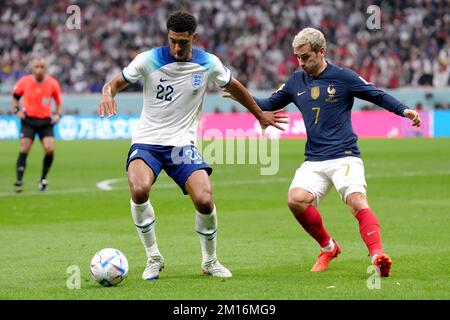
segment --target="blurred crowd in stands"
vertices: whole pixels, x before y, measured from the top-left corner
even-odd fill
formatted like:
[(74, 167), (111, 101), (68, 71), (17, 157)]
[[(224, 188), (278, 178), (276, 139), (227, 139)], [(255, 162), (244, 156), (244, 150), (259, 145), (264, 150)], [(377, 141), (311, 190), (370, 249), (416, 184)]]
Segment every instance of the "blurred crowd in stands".
[[(450, 71), (450, 6), (448, 0), (403, 0), (381, 1), (372, 0), (352, 1), (275, 0), (185, 1), (173, 0), (76, 1), (4, 0), (0, 2), (0, 86), (3, 92), (9, 92), (16, 80), (29, 71), (29, 64), (32, 56), (42, 56), (47, 59), (50, 73), (59, 80), (65, 93), (85, 93), (101, 91), (104, 82), (120, 72), (137, 53), (166, 43), (166, 19), (171, 12), (180, 9), (186, 9), (198, 18), (199, 39), (197, 46), (215, 54), (232, 70), (234, 75), (252, 90), (271, 90), (278, 87), (298, 65), (292, 53), (291, 42), (296, 33), (304, 27), (311, 26), (322, 30), (327, 40), (327, 59), (335, 64), (352, 68), (367, 80), (380, 87), (389, 88), (412, 86), (444, 87), (449, 85)], [(71, 15), (65, 11), (72, 4), (78, 5), (81, 10), (80, 29), (69, 29), (65, 23)], [(366, 9), (371, 5), (378, 5), (381, 10), (380, 29), (370, 30), (365, 23), (371, 15)], [(138, 85), (128, 89), (134, 91), (140, 90)], [(213, 85), (209, 90), (218, 90)]]

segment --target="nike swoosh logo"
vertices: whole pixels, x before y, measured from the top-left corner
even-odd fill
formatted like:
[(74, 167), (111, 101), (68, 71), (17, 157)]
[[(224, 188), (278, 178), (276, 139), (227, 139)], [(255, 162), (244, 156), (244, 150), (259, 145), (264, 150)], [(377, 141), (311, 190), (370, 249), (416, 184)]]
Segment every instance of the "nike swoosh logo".
[(307, 91), (302, 91), (304, 92), (299, 92), (298, 91), (297, 96), (300, 96), (306, 92)]
[(216, 233), (213, 234), (215, 235), (213, 235), (209, 238), (207, 239), (211, 241), (214, 240), (215, 236), (216, 238)]
[(160, 82), (164, 82), (169, 80), (167, 79), (160, 78)]
[(367, 236), (369, 236), (374, 233), (379, 232), (377, 231), (373, 231), (369, 233), (367, 233)]

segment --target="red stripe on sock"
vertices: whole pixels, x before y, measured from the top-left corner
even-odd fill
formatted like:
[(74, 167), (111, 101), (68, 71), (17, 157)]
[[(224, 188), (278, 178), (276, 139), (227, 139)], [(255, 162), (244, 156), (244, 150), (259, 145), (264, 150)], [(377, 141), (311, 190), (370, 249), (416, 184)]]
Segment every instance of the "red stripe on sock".
[(294, 215), (296, 219), (309, 234), (318, 242), (321, 247), (325, 247), (328, 245), (331, 238), (325, 229), (323, 225), (321, 216), (319, 212), (313, 205), (309, 205), (307, 209), (302, 214)]
[(375, 254), (382, 254), (382, 244), (381, 239), (380, 226), (375, 214), (368, 207), (367, 209), (361, 209), (355, 216), (359, 223), (360, 234), (369, 251), (372, 257)]

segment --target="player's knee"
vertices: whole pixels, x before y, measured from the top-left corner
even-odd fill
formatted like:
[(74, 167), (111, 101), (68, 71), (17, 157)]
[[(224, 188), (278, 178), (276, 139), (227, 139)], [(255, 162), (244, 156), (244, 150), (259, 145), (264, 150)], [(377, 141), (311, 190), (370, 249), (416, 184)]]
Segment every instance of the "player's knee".
[(30, 152), (31, 146), (33, 144), (29, 143), (21, 143), (20, 146), (20, 153), (23, 153), (28, 154)]
[(53, 146), (45, 145), (44, 147), (44, 151), (45, 155), (47, 155), (48, 156), (53, 154), (54, 150)]
[(136, 181), (131, 181), (129, 182), (132, 198), (132, 200), (136, 203), (143, 203), (148, 200), (150, 190), (150, 186), (144, 182), (138, 181), (134, 180)]
[(288, 206), (293, 213), (303, 213), (306, 209), (312, 202), (313, 201), (313, 197), (308, 195), (307, 193), (299, 191), (290, 190), (288, 194)]
[(214, 208), (214, 202), (213, 204), (212, 194), (210, 190), (203, 190), (203, 191), (196, 194), (192, 197), (192, 199), (197, 210), (201, 213), (207, 214), (212, 212)]
[(348, 206), (352, 212), (353, 215), (356, 215), (360, 210), (364, 209), (369, 208), (368, 202), (366, 197), (363, 193), (357, 192), (356, 192), (349, 194), (346, 198), (346, 202)]
[(50, 156), (53, 155), (54, 151), (54, 148), (52, 147), (44, 147), (44, 152), (46, 156)]

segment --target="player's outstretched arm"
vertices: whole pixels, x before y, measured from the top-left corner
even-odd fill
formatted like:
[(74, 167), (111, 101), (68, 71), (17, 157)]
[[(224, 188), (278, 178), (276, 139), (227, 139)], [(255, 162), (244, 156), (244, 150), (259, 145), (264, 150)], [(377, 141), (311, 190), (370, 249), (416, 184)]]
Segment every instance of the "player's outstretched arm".
[(114, 99), (116, 93), (122, 90), (128, 86), (128, 82), (124, 78), (122, 74), (120, 74), (110, 81), (105, 84), (102, 90), (102, 99), (99, 105), (98, 111), (99, 117), (104, 117), (105, 113), (110, 117), (117, 114), (117, 105)]
[(421, 121), (421, 119), (419, 115), (415, 110), (409, 109), (405, 109), (403, 113), (404, 116), (412, 121), (412, 126), (419, 127), (420, 127)]
[(394, 97), (380, 89), (376, 88), (373, 84), (368, 82), (356, 73), (350, 70), (343, 71), (343, 76), (355, 97), (371, 102), (385, 109), (398, 115), (403, 116), (411, 120), (414, 127), (420, 127), (421, 121), (419, 114), (415, 111), (406, 107), (406, 106)]
[[(281, 87), (268, 98), (261, 98), (253, 97), (258, 107), (264, 111), (280, 111), (287, 105), (292, 102), (292, 98), (289, 93), (284, 90), (285, 86), (284, 83)], [(223, 97), (232, 99), (236, 101), (238, 100), (229, 92), (225, 86)]]
[[(273, 115), (276, 119), (277, 123), (289, 123), (288, 118), (288, 116), (278, 114), (285, 111), (282, 109), (277, 109), (279, 110), (271, 111), (263, 111), (264, 113), (268, 113), (273, 114)], [(234, 101), (238, 102), (236, 98), (225, 88), (224, 89), (224, 93), (222, 96), (222, 97), (234, 100)], [(260, 108), (259, 104), (258, 105)]]
[(225, 88), (228, 95), (227, 97), (234, 99), (240, 103), (245, 107), (257, 118), (260, 123), (262, 130), (266, 129), (270, 125), (284, 131), (284, 129), (276, 123), (286, 123), (285, 117), (273, 112), (263, 112), (258, 106), (253, 98), (245, 87), (236, 79), (232, 78), (229, 84)]

